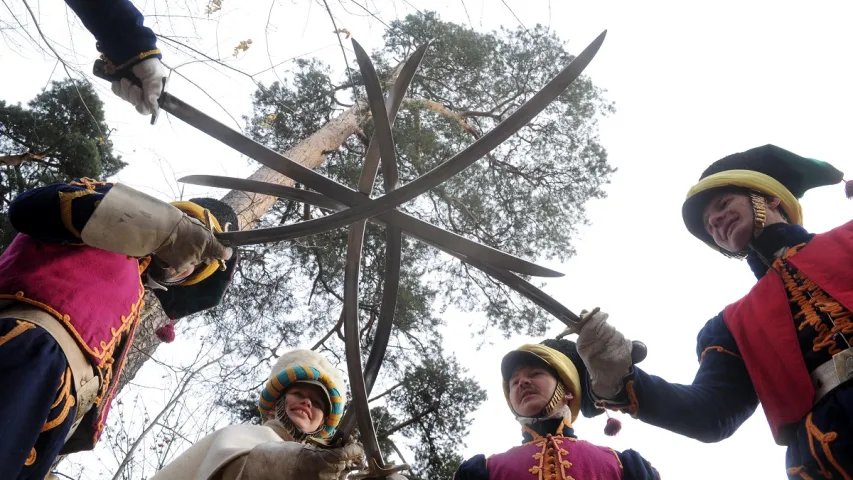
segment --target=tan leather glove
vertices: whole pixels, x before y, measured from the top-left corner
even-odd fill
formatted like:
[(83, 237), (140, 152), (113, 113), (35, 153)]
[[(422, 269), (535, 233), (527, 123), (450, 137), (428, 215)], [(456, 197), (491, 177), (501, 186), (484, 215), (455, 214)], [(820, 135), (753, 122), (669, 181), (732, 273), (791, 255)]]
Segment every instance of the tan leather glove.
[(623, 380), (630, 372), (632, 364), (632, 342), (607, 322), (609, 315), (596, 308), (591, 312), (581, 311), (581, 321), (579, 326), (573, 329), (578, 332), (577, 347), (578, 352), (587, 367), (590, 378), (592, 391), (598, 397), (604, 399), (615, 399), (623, 388)]
[(361, 462), (363, 455), (362, 445), (355, 443), (339, 448), (324, 449), (313, 445), (293, 442), (276, 442), (262, 444), (254, 448), (248, 455), (240, 477), (241, 480), (339, 480), (345, 478), (348, 464)]
[(153, 253), (157, 257), (166, 263), (177, 272), (181, 272), (201, 263), (209, 263), (219, 259), (228, 260), (232, 255), (232, 250), (219, 242), (211, 231), (201, 222), (184, 214), (168, 237), (164, 241)]

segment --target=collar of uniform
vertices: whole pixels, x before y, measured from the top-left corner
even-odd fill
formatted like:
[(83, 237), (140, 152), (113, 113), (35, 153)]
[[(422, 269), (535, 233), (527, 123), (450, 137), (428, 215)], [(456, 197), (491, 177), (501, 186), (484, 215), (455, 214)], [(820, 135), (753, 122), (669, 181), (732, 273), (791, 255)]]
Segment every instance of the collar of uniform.
[(779, 223), (766, 226), (761, 234), (752, 243), (752, 250), (747, 257), (747, 261), (750, 267), (757, 279), (762, 278), (770, 267), (763, 261), (771, 262), (775, 259), (776, 253), (781, 249), (795, 246), (803, 243), (807, 243), (814, 235), (809, 233), (801, 225), (793, 225), (785, 223)]
[(548, 435), (575, 438), (574, 431), (567, 419), (561, 418), (554, 418), (539, 421), (523, 426), (523, 443), (527, 443), (536, 440), (536, 437), (544, 437)]

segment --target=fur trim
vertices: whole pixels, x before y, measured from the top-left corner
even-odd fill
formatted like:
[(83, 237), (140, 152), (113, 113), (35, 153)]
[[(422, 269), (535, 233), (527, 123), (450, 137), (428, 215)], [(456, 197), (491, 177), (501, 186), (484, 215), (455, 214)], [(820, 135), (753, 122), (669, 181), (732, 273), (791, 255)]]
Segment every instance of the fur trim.
[(339, 370), (332, 365), (326, 358), (316, 352), (306, 349), (297, 349), (286, 353), (279, 358), (273, 367), (269, 379), (286, 369), (297, 365), (310, 366), (315, 368), (329, 376), (330, 380), (339, 390), (345, 396), (346, 392), (343, 378)]

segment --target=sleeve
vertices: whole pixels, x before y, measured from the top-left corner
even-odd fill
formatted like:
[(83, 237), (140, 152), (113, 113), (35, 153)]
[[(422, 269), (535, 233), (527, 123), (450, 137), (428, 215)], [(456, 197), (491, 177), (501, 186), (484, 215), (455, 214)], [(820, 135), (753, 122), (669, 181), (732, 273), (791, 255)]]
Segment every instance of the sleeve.
[(660, 475), (654, 467), (636, 451), (629, 449), (617, 454), (622, 466), (623, 475), (622, 480), (660, 480)]
[(59, 183), (37, 188), (20, 194), (11, 202), (8, 213), (11, 224), (18, 231), (44, 242), (73, 244), (81, 243), (80, 234), (97, 206), (113, 185), (84, 178), (70, 183)]
[(479, 454), (463, 462), (455, 472), (452, 480), (489, 480), (489, 474), (487, 466), (487, 459), (484, 455)]
[(248, 454), (236, 458), (228, 463), (217, 473), (210, 479), (212, 480), (242, 480), (243, 469), (247, 461)]
[(709, 321), (700, 332), (697, 339), (698, 371), (691, 385), (670, 383), (659, 377), (647, 373), (636, 367), (626, 379), (625, 386), (626, 397), (621, 402), (602, 404), (607, 408), (627, 412), (645, 422), (706, 443), (717, 442), (729, 437), (750, 417), (757, 407), (758, 400), (745, 365), (741, 357), (734, 338), (726, 326), (721, 313)]
[(161, 58), (160, 52), (156, 47), (156, 37), (152, 30), (143, 25), (144, 17), (130, 0), (66, 0), (66, 4), (71, 8), (96, 39), (98, 49), (117, 70), (128, 67), (144, 59), (151, 57)]

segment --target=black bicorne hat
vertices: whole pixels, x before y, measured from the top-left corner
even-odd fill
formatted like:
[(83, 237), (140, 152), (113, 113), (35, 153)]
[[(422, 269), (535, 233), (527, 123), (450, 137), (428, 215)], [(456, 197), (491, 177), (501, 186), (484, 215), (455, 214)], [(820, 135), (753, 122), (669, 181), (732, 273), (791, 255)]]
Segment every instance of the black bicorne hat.
[(710, 165), (702, 174), (698, 183), (690, 189), (682, 208), (682, 216), (688, 230), (695, 236), (704, 242), (719, 250), (705, 229), (703, 223), (703, 212), (708, 202), (722, 189), (738, 188), (757, 192), (763, 195), (780, 198), (782, 209), (791, 224), (802, 224), (802, 210), (798, 200), (811, 188), (835, 184), (843, 181), (843, 174), (830, 164), (819, 160), (803, 157), (774, 145), (770, 144), (726, 156)]

